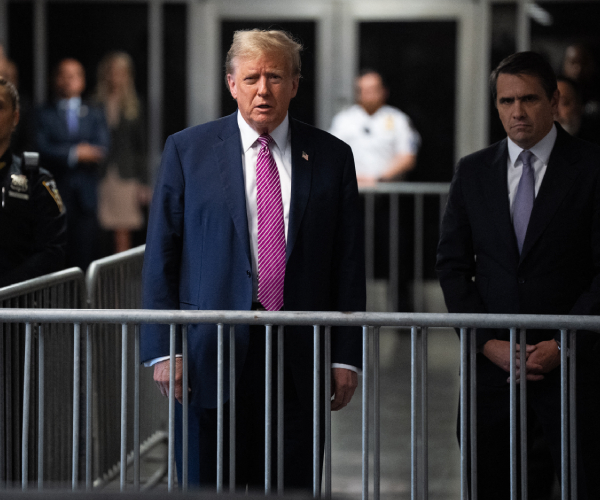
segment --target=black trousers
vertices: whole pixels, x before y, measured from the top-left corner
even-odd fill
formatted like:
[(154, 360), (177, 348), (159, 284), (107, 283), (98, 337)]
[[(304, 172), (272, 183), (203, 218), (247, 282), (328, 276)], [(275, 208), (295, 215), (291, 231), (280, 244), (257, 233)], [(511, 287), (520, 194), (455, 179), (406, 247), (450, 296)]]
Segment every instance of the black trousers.
[[(264, 491), (265, 483), (265, 340), (264, 327), (251, 326), (249, 347), (243, 370), (236, 388), (236, 488), (244, 492), (247, 486), (251, 490)], [(312, 407), (301, 403), (298, 397), (289, 365), (284, 362), (284, 486), (287, 492), (297, 490), (313, 491), (313, 432)], [(189, 407), (189, 486), (212, 489), (216, 486), (217, 470), (217, 409), (202, 409)], [(273, 492), (277, 490), (277, 359), (277, 338), (273, 334), (273, 350), (272, 411), (271, 486)], [(224, 453), (223, 464), (224, 490), (229, 490), (229, 429), (230, 405), (229, 400), (224, 406)], [(178, 478), (181, 485), (182, 457), (182, 406), (176, 402), (176, 455)], [(320, 450), (321, 471), (324, 446), (324, 435), (321, 431)], [(322, 416), (321, 430), (324, 428)], [(289, 356), (294, 354), (285, 352)]]

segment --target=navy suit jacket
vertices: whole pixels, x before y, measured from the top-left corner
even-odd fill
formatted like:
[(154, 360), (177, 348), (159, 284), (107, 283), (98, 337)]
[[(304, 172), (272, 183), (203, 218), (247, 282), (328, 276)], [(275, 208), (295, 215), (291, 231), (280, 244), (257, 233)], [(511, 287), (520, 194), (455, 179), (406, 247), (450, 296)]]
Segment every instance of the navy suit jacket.
[[(520, 256), (510, 216), (507, 177), (508, 148), (506, 139), (460, 160), (451, 186), (450, 193), (442, 224), (437, 259), (437, 270), (449, 312), (462, 313), (565, 314), (587, 315), (600, 313), (600, 147), (572, 137), (557, 124), (558, 134), (539, 192), (535, 200), (522, 251)], [(508, 374), (481, 355), (478, 365), (487, 384), (505, 386)], [(509, 340), (508, 331), (481, 329), (477, 335), (478, 347), (492, 339)], [(556, 331), (529, 331), (527, 342), (533, 344), (558, 336)], [(581, 356), (592, 351), (579, 343)], [(587, 339), (593, 345), (598, 337), (592, 333)]]
[[(149, 309), (213, 310), (250, 310), (252, 302), (252, 267), (247, 219), (240, 134), (235, 113), (227, 117), (182, 131), (167, 138), (151, 209), (143, 273), (143, 307)], [(366, 308), (363, 235), (357, 205), (358, 193), (351, 147), (327, 133), (290, 118), (292, 155), (292, 191), (286, 252), (287, 256), (284, 290), (284, 309), (288, 311), (362, 311)], [(189, 328), (191, 404), (205, 408), (215, 407), (217, 400), (217, 329), (215, 325), (196, 325)], [(291, 368), (300, 399), (312, 405), (312, 327), (287, 327), (285, 339), (286, 362)], [(350, 328), (332, 329), (332, 361), (357, 366), (361, 364), (361, 330)], [(169, 325), (148, 325), (141, 329), (141, 361), (169, 354)], [(235, 328), (237, 376), (241, 373), (248, 345), (248, 325)], [(225, 371), (225, 388), (229, 385), (227, 365)], [(226, 353), (229, 336), (226, 329)]]

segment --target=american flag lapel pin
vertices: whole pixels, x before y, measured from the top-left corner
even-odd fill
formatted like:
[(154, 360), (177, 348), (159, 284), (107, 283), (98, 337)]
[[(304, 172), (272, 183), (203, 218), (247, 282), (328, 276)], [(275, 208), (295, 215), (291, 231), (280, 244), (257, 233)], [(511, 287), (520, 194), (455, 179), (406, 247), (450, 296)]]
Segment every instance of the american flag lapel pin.
[(308, 161), (309, 157), (307, 153), (303, 151), (302, 154), (302, 158), (307, 161)]

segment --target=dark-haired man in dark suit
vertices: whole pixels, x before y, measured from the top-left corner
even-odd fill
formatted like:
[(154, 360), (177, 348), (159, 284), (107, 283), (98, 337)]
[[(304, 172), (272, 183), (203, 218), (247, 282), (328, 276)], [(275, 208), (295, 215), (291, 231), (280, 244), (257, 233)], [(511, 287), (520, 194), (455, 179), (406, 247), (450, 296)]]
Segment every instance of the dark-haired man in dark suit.
[[(600, 148), (569, 136), (554, 120), (559, 95), (553, 70), (542, 57), (531, 51), (508, 56), (493, 72), (490, 81), (493, 98), (508, 138), (462, 159), (457, 167), (443, 221), (437, 260), (437, 269), (449, 312), (531, 314), (600, 314)], [(510, 356), (508, 331), (487, 329), (477, 331), (478, 481), (480, 499), (509, 499), (509, 376)], [(526, 344), (517, 351), (518, 378), (528, 383), (528, 422), (533, 425), (537, 421), (552, 454), (556, 471), (560, 472), (560, 337), (557, 331), (529, 330)], [(597, 465), (598, 426), (592, 423), (598, 414), (597, 336), (582, 333), (579, 337), (578, 361), (579, 429), (587, 438), (579, 442), (582, 459), (578, 472), (579, 498), (599, 498), (594, 483)]]

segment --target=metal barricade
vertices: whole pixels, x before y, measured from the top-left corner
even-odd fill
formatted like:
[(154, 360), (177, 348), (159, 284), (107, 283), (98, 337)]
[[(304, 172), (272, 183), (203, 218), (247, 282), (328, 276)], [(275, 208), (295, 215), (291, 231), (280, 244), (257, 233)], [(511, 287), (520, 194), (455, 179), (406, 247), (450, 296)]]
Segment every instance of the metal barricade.
[[(387, 288), (387, 311), (399, 311), (400, 261), (400, 255), (401, 237), (410, 238), (413, 244), (413, 260), (412, 267), (414, 271), (412, 292), (414, 312), (423, 312), (425, 308), (425, 289), (424, 285), (425, 273), (425, 223), (426, 219), (425, 202), (426, 197), (437, 197), (439, 201), (439, 223), (434, 227), (438, 228), (445, 209), (450, 183), (426, 183), (396, 182), (394, 183), (379, 183), (375, 186), (363, 187), (359, 190), (365, 200), (365, 245), (367, 282), (373, 284), (375, 279), (376, 242), (375, 225), (376, 218), (379, 214), (376, 208), (376, 200), (385, 197), (389, 197), (389, 268)], [(412, 235), (399, 233), (401, 216), (400, 209), (400, 197), (413, 197), (414, 211), (413, 221), (414, 225), (414, 231)], [(435, 241), (437, 242), (438, 236), (436, 232)]]
[[(169, 402), (169, 428), (168, 489), (173, 490), (175, 486), (174, 464), (174, 380), (176, 325), (183, 325), (183, 387), (187, 386), (187, 362), (186, 325), (202, 323), (218, 325), (218, 394), (223, 394), (224, 327), (245, 324), (266, 326), (266, 359), (270, 360), (274, 324), (285, 325), (276, 332), (280, 336), (285, 334), (285, 326), (296, 325), (312, 326), (314, 335), (313, 468), (313, 497), (331, 497), (331, 426), (328, 394), (319, 395), (320, 369), (325, 377), (330, 371), (329, 344), (330, 327), (355, 326), (362, 328), (363, 342), (362, 389), (362, 498), (369, 499), (369, 457), (373, 456), (374, 499), (379, 499), (380, 467), (379, 411), (373, 413), (374, 421), (370, 423), (370, 407), (376, 410), (380, 407), (379, 390), (378, 340), (380, 328), (388, 326), (411, 328), (411, 455), (412, 465), (411, 484), (412, 498), (427, 498), (428, 481), (427, 384), (427, 340), (429, 328), (460, 328), (460, 382), (461, 390), (460, 413), (461, 443), (461, 498), (476, 498), (476, 493), (469, 495), (467, 463), (469, 456), (475, 461), (477, 456), (476, 421), (467, 426), (468, 415), (475, 416), (475, 328), (499, 328), (510, 329), (511, 366), (510, 371), (511, 414), (510, 419), (512, 498), (517, 499), (517, 430), (520, 419), (522, 440), (526, 431), (524, 410), (517, 416), (516, 400), (519, 392), (523, 402), (527, 399), (525, 383), (517, 391), (515, 358), (517, 342), (525, 342), (525, 329), (552, 329), (561, 331), (562, 346), (569, 345), (569, 357), (566, 349), (561, 349), (562, 492), (562, 499), (577, 498), (576, 483), (571, 479), (576, 467), (575, 390), (576, 330), (600, 331), (600, 318), (591, 316), (546, 316), (524, 315), (345, 313), (226, 311), (154, 311), (112, 310), (85, 311), (12, 309), (0, 311), (0, 321), (25, 323), (28, 354), (32, 348), (32, 330), (37, 323), (74, 323), (76, 332), (82, 324), (120, 324), (122, 334), (122, 356), (126, 357), (129, 326), (144, 323), (171, 324), (171, 382)], [(277, 422), (273, 425), (269, 418), (270, 400), (267, 396), (265, 412), (266, 417), (265, 462), (265, 492), (281, 491), (283, 484), (271, 485), (271, 433), (279, 434), (283, 421), (281, 412), (277, 412)], [(235, 463), (223, 464), (223, 438), (228, 426), (223, 420), (223, 412), (219, 411), (217, 458), (217, 491), (224, 492), (223, 469), (227, 467), (235, 474)], [(123, 362), (121, 374), (122, 411), (127, 412), (127, 364)], [(319, 441), (321, 432), (325, 433), (325, 464), (322, 486), (320, 479)], [(121, 457), (125, 458), (127, 422), (121, 421)], [(325, 429), (320, 429), (320, 399), (324, 395)], [(267, 395), (272, 393), (269, 362), (267, 363), (265, 391)], [(29, 427), (29, 408), (24, 407), (23, 430), (27, 434)], [(187, 427), (183, 425), (183, 449), (184, 465), (187, 455)], [(325, 361), (322, 368), (319, 362), (322, 335), (325, 339)], [(521, 448), (521, 466), (527, 469), (527, 448)], [(25, 372), (25, 401), (31, 388), (27, 368)], [(187, 391), (183, 391), (184, 423), (188, 412)], [(80, 483), (77, 468), (73, 467), (73, 489)], [(128, 489), (127, 479), (122, 471), (120, 481), (121, 490)], [(133, 481), (134, 490), (140, 487), (139, 466)], [(527, 491), (526, 475), (520, 479), (524, 496)], [(373, 363), (370, 362), (370, 336), (374, 342)], [(73, 443), (77, 442), (78, 427), (73, 425)], [(187, 478), (184, 473), (181, 489), (187, 490)], [(139, 463), (139, 453), (134, 449), (133, 463)], [(134, 352), (137, 358), (139, 339), (136, 334)], [(86, 376), (90, 388), (92, 374), (88, 369)], [(281, 387), (282, 373), (278, 373), (277, 387)], [(86, 352), (91, 347), (89, 334), (86, 343)], [(231, 402), (235, 405), (235, 389), (231, 393)], [(76, 462), (76, 449), (74, 445), (72, 462)], [(369, 442), (369, 432), (372, 428), (373, 443)], [(23, 460), (23, 470), (27, 469), (27, 462)], [(87, 398), (88, 415), (91, 402)], [(475, 472), (470, 481), (478, 479)], [(217, 408), (223, 408), (221, 399)], [(23, 487), (29, 486), (24, 478)], [(138, 426), (139, 413), (135, 418)], [(467, 447), (468, 435), (471, 445)]]
[[(165, 437), (168, 415), (165, 408), (160, 403), (160, 396), (153, 381), (151, 370), (139, 371), (139, 361), (133, 356), (122, 356), (121, 351), (133, 353), (138, 330), (131, 329), (132, 334), (125, 336), (126, 344), (122, 344), (122, 326), (112, 324), (91, 325), (91, 348), (87, 355), (92, 365), (93, 387), (87, 396), (92, 398), (93, 424), (86, 439), (92, 441), (93, 468), (90, 474), (96, 486), (105, 485), (116, 472), (126, 474), (127, 468), (120, 465), (127, 462), (127, 455), (130, 450), (139, 449), (140, 442), (153, 443)], [(145, 248), (143, 244), (133, 249), (91, 262), (86, 274), (86, 284), (89, 307), (93, 309), (141, 309), (141, 277)], [(135, 373), (135, 378), (129, 378), (126, 387), (122, 387), (120, 374), (124, 362), (129, 373)], [(115, 436), (119, 435), (122, 421), (127, 421), (126, 434), (126, 445), (122, 446)], [(140, 427), (134, 427), (134, 421), (141, 410), (146, 415)], [(122, 405), (121, 395), (125, 388), (127, 405)], [(128, 407), (134, 410), (129, 412), (119, 410)]]
[[(73, 377), (63, 366), (74, 366), (73, 352), (75, 343), (72, 324), (38, 324), (26, 333), (23, 325), (0, 322), (0, 483), (12, 483), (27, 478), (58, 482), (68, 480), (72, 453), (69, 441), (64, 438), (69, 435), (73, 425), (72, 410)], [(0, 308), (45, 308), (78, 309), (85, 306), (85, 289), (83, 272), (78, 268), (71, 268), (0, 289)], [(38, 397), (24, 398), (23, 387), (25, 373), (29, 374), (30, 391)], [(22, 433), (23, 407), (28, 407), (28, 413), (31, 424), (26, 433)], [(38, 341), (33, 348), (27, 346), (25, 340), (27, 335), (37, 337)], [(54, 383), (45, 390), (43, 379), (51, 379)], [(62, 359), (62, 364), (55, 363), (54, 359)], [(22, 468), (22, 463), (28, 464), (27, 468)], [(39, 444), (45, 442), (45, 447)]]

